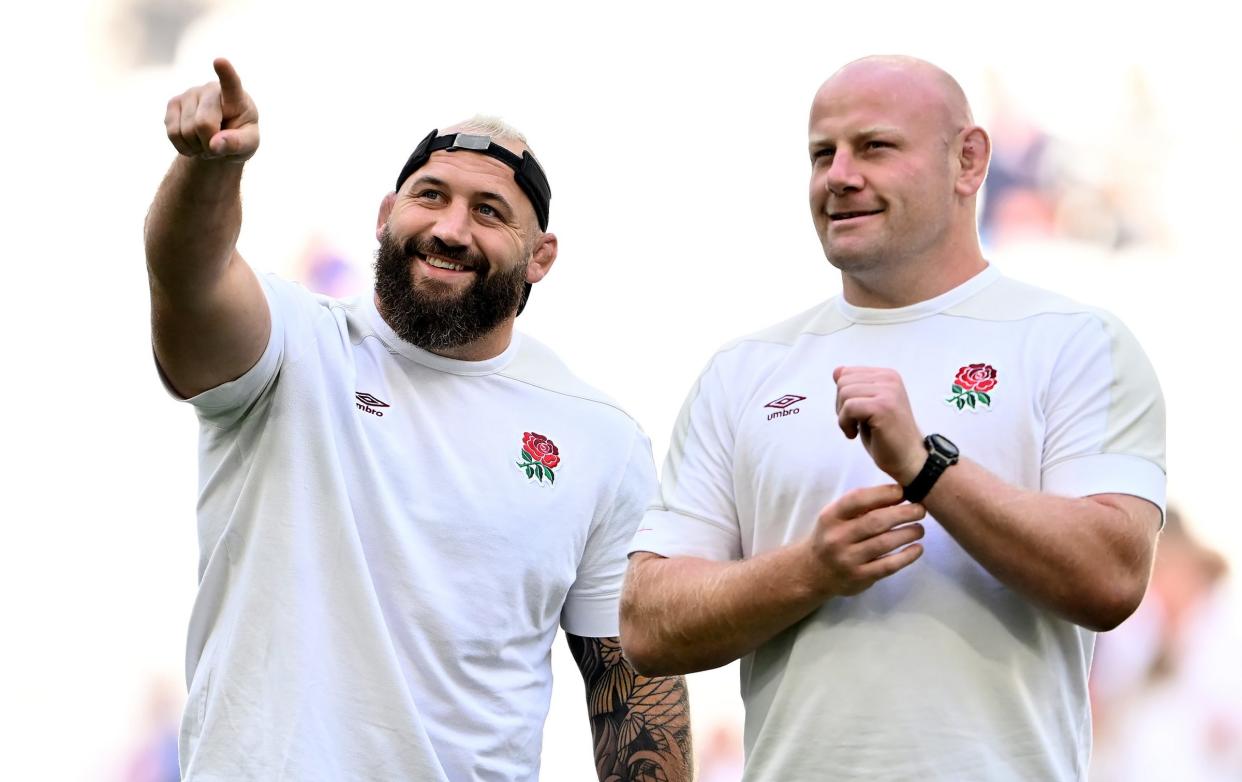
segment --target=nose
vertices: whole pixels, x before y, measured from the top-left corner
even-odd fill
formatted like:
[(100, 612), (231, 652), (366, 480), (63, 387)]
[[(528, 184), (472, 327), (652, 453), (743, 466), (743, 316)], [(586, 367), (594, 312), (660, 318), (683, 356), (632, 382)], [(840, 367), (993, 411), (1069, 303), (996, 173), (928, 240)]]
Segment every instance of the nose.
[(438, 211), (436, 221), (429, 233), (447, 245), (458, 247), (465, 247), (469, 245), (471, 236), (470, 223), (469, 204), (459, 200), (447, 207)]
[(825, 185), (828, 191), (835, 195), (842, 195), (848, 192), (862, 189), (864, 181), (862, 176), (848, 152), (839, 149), (834, 155), (831, 164), (826, 171)]

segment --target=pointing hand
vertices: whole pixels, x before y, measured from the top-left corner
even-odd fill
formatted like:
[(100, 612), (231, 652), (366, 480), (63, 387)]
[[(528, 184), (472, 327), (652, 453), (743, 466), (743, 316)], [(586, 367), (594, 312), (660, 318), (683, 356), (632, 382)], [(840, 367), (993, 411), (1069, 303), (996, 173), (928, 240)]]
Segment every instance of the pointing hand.
[(190, 157), (244, 162), (254, 155), (259, 144), (258, 111), (250, 96), (244, 91), (238, 74), (227, 59), (219, 58), (212, 63), (219, 79), (188, 90), (168, 102), (165, 120), (167, 137), (180, 154)]

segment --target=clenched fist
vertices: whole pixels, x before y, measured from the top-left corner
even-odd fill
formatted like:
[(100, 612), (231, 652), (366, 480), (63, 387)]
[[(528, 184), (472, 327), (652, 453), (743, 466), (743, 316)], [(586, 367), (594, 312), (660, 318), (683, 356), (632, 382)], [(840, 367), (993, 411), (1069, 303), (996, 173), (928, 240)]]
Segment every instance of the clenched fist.
[(254, 155), (259, 145), (258, 111), (250, 97), (243, 89), (239, 76), (227, 59), (217, 58), (213, 64), (218, 80), (190, 89), (169, 101), (165, 118), (166, 131), (170, 141), (180, 154), (194, 158), (244, 162)]
[(922, 434), (915, 420), (900, 373), (890, 369), (869, 367), (838, 367), (832, 375), (837, 386), (837, 408), (839, 425), (849, 439), (859, 437), (876, 466), (903, 485), (907, 485), (919, 472), (927, 457)]

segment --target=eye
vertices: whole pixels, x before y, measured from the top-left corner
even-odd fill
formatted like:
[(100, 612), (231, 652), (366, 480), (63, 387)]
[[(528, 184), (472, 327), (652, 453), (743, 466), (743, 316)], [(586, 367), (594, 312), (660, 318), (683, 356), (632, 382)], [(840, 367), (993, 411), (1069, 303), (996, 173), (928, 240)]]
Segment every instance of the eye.
[(438, 201), (444, 198), (443, 192), (433, 189), (424, 189), (413, 194), (413, 197), (422, 200)]
[(896, 145), (888, 141), (875, 139), (873, 140), (869, 140), (865, 145), (866, 149), (870, 150), (892, 148)]
[(812, 160), (817, 161), (821, 159), (831, 159), (835, 153), (835, 147), (825, 147), (812, 152)]
[(494, 204), (486, 202), (481, 202), (475, 208), (477, 213), (481, 216), (489, 220), (498, 221), (503, 221), (507, 220), (507, 215), (500, 207)]

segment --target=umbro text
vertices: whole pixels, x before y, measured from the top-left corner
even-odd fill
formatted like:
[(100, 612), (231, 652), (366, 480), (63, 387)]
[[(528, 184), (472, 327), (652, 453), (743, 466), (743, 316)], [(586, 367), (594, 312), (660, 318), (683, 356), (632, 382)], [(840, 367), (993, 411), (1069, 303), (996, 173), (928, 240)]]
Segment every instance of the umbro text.
[(767, 416), (767, 420), (771, 421), (775, 418), (798, 414), (800, 412), (800, 408), (794, 408), (790, 409), (784, 409), (775, 411)]

